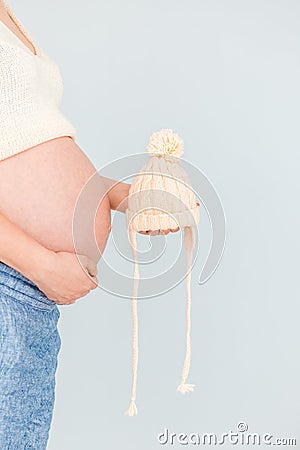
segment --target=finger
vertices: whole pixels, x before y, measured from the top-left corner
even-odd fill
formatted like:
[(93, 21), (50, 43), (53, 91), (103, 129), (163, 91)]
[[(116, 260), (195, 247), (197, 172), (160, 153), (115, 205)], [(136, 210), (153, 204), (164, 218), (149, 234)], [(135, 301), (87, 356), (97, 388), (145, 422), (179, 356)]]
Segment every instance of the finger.
[(154, 231), (150, 231), (149, 234), (149, 235), (154, 236), (158, 235), (159, 234), (159, 230), (152, 230)]
[(62, 301), (54, 300), (52, 301), (55, 301), (56, 304), (61, 305), (64, 303)]
[(91, 278), (94, 284), (92, 288), (92, 289), (96, 289), (94, 288), (98, 287), (99, 282), (98, 281), (97, 277), (95, 276), (91, 277)]
[(57, 301), (58, 304), (62, 306), (65, 305), (69, 305), (75, 302), (75, 299), (74, 301), (68, 300), (63, 301), (58, 303)]
[(172, 232), (176, 232), (179, 231), (179, 227), (178, 227), (174, 229), (169, 230)]
[(169, 229), (167, 230), (162, 230), (161, 229), (160, 234), (165, 235), (167, 235), (168, 234), (170, 230)]
[(80, 297), (77, 299), (76, 300), (80, 299), (84, 297), (89, 294), (89, 292), (92, 290), (90, 289), (86, 291), (81, 293)]
[(87, 257), (86, 265), (85, 267), (91, 277), (96, 277), (98, 273), (97, 265), (96, 265), (94, 261), (88, 258)]
[(149, 235), (155, 235), (159, 233), (159, 230), (148, 230), (146, 231), (139, 231), (140, 234)]

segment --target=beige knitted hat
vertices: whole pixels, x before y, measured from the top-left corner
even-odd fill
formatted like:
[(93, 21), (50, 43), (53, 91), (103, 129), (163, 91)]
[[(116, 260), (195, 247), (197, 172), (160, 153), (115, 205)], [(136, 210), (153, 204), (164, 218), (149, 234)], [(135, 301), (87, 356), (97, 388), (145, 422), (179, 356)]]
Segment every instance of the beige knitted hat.
[(165, 230), (179, 228), (184, 229), (184, 243), (187, 254), (186, 299), (186, 355), (181, 380), (176, 391), (183, 393), (193, 390), (194, 385), (185, 383), (189, 372), (191, 354), (190, 335), (191, 275), (192, 255), (195, 244), (195, 228), (199, 221), (199, 204), (191, 187), (191, 183), (185, 171), (180, 164), (180, 158), (183, 153), (183, 142), (179, 135), (170, 129), (163, 129), (151, 135), (147, 148), (150, 158), (135, 177), (131, 186), (128, 199), (128, 207), (126, 211), (126, 217), (130, 242), (134, 257), (134, 281), (132, 299), (133, 341), (133, 351), (132, 372), (133, 376), (131, 400), (128, 408), (125, 413), (130, 416), (137, 414), (137, 408), (135, 402), (136, 396), (138, 354), (138, 328), (137, 303), (139, 272), (138, 265), (136, 232), (151, 230)]

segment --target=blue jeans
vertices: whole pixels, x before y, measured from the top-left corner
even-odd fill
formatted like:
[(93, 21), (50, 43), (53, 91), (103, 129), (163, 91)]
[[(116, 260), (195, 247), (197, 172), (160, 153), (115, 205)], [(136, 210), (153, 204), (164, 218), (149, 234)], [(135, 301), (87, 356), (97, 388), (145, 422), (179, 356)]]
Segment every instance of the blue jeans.
[(34, 283), (12, 268), (0, 261), (0, 450), (23, 450), (27, 449), (42, 450), (46, 449), (53, 412), (55, 397), (55, 375), (57, 367), (57, 359), (61, 344), (57, 326), (60, 313), (56, 303), (45, 296)]

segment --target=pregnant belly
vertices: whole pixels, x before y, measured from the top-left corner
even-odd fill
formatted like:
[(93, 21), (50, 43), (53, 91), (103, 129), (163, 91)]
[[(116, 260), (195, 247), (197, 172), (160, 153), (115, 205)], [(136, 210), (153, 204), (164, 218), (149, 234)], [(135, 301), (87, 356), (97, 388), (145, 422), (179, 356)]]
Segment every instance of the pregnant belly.
[(100, 258), (106, 244), (110, 227), (110, 205), (100, 176), (96, 173), (96, 169), (71, 137), (60, 137), (38, 145), (4, 160), (0, 161), (0, 211), (16, 224), (47, 248), (56, 251), (76, 252), (91, 257), (96, 263)]

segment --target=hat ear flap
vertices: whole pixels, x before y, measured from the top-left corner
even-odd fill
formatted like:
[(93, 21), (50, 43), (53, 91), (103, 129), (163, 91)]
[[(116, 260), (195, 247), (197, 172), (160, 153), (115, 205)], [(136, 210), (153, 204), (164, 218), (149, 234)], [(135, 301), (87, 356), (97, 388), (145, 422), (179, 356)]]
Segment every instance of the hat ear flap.
[(186, 289), (186, 354), (182, 374), (181, 381), (177, 388), (177, 392), (185, 393), (193, 390), (195, 385), (185, 383), (189, 373), (191, 358), (191, 341), (190, 337), (191, 319), (191, 275), (192, 257), (193, 251), (195, 244), (195, 226), (184, 227), (184, 243), (186, 251), (187, 262)]
[(139, 271), (137, 253), (137, 238), (135, 230), (129, 228), (129, 238), (133, 253), (134, 259), (134, 278), (132, 298), (132, 321), (133, 325), (132, 344), (132, 389), (131, 400), (128, 408), (125, 412), (128, 416), (132, 416), (138, 414), (137, 408), (135, 403), (136, 397), (137, 374), (138, 358), (138, 326), (137, 303), (138, 288), (139, 278)]

